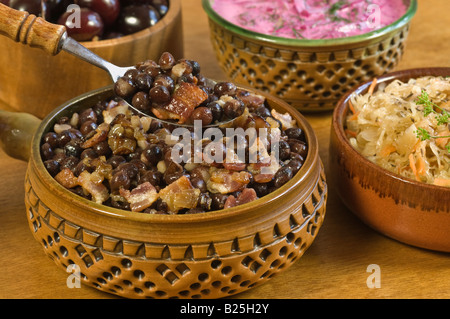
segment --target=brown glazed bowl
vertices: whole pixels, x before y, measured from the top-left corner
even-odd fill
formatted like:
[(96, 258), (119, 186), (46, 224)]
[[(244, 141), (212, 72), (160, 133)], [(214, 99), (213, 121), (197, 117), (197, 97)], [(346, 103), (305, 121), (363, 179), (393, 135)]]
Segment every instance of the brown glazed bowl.
[[(42, 119), (54, 109), (69, 100), (87, 92), (106, 86), (112, 83), (110, 76), (106, 71), (81, 60), (64, 51), (53, 56), (39, 49), (17, 43), (6, 37), (0, 35), (0, 100), (14, 110), (30, 113)], [(169, 9), (165, 16), (153, 26), (138, 32), (120, 38), (81, 42), (81, 44), (104, 59), (118, 66), (130, 66), (147, 59), (157, 60), (164, 51), (170, 52), (177, 58), (184, 58), (181, 0), (170, 0)]]
[(404, 0), (408, 7), (407, 11), (399, 20), (388, 26), (362, 35), (337, 39), (312, 40), (304, 39), (289, 39), (271, 36), (246, 30), (227, 21), (212, 9), (211, 4), (214, 0), (202, 0), (204, 9), (209, 19), (211, 42), (221, 68), (233, 82), (251, 86), (281, 98), (303, 112), (329, 111), (333, 109), (340, 97), (354, 86), (391, 70), (397, 65), (403, 54), (411, 20), (417, 11), (417, 0)]
[[(431, 185), (415, 181), (390, 172), (369, 161), (351, 146), (344, 131), (345, 120), (349, 109), (348, 102), (352, 93), (361, 94), (366, 92), (372, 82), (368, 82), (348, 93), (339, 101), (333, 115), (330, 145), (330, 182), (346, 206), (367, 225), (384, 235), (410, 245), (437, 251), (450, 252), (450, 187)], [(377, 79), (377, 83), (387, 83), (394, 80), (406, 81), (410, 79), (428, 75), (439, 76), (450, 76), (450, 68), (428, 68), (407, 70), (390, 73)]]
[[(80, 267), (82, 283), (106, 292), (129, 298), (216, 298), (229, 296), (262, 284), (300, 258), (308, 247), (312, 244), (324, 220), (328, 190), (321, 160), (318, 153), (318, 141), (312, 129), (304, 117), (284, 102), (264, 94), (271, 106), (280, 112), (289, 112), (305, 132), (310, 150), (303, 166), (293, 179), (273, 193), (247, 204), (219, 211), (188, 215), (165, 215), (136, 213), (100, 205), (75, 195), (56, 182), (46, 170), (41, 159), (40, 146), (42, 136), (52, 128), (57, 119), (92, 106), (99, 101), (114, 96), (110, 86), (83, 95), (57, 108), (39, 124), (32, 139), (25, 182), (25, 199), (27, 216), (32, 234), (42, 245), (46, 253), (63, 270), (74, 264)], [(4, 114), (9, 116), (8, 125), (13, 126), (15, 114)], [(26, 124), (26, 129), (34, 125)]]

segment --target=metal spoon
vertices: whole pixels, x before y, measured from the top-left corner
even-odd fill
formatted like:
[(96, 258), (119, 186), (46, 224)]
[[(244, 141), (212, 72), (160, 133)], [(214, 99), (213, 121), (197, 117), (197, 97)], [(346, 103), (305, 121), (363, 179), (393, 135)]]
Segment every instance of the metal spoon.
[[(133, 66), (121, 67), (115, 65), (103, 59), (91, 51), (69, 36), (64, 26), (50, 23), (41, 18), (23, 11), (18, 11), (0, 3), (0, 33), (20, 43), (39, 48), (54, 56), (63, 50), (83, 60), (108, 72), (114, 83), (129, 70), (134, 68)], [(128, 101), (124, 100), (128, 107), (140, 115), (148, 117), (167, 124), (186, 127), (193, 127), (193, 124), (180, 124), (174, 121), (163, 120), (149, 114), (143, 112), (131, 105)], [(232, 123), (234, 119), (228, 121), (211, 124), (203, 127), (225, 127)], [(214, 81), (210, 80), (210, 85), (214, 85)]]

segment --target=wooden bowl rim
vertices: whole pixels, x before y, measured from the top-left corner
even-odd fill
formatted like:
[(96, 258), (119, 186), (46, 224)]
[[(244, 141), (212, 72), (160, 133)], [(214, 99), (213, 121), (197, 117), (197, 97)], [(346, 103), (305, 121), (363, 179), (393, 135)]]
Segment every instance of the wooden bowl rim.
[(159, 32), (164, 29), (174, 21), (176, 17), (180, 15), (181, 11), (181, 0), (170, 0), (169, 8), (166, 14), (154, 25), (150, 27), (134, 33), (120, 37), (120, 38), (97, 40), (99, 41), (87, 41), (79, 42), (88, 49), (99, 49), (104, 47), (108, 47), (120, 44), (123, 45), (143, 39)]
[[(388, 178), (397, 180), (425, 190), (431, 192), (446, 192), (450, 193), (450, 187), (441, 186), (420, 182), (403, 176), (383, 168), (367, 159), (350, 144), (344, 130), (345, 117), (348, 111), (348, 101), (353, 94), (359, 94), (367, 90), (372, 83), (372, 81), (368, 81), (354, 88), (345, 94), (338, 102), (332, 117), (332, 128), (336, 134), (337, 140), (351, 156), (353, 158), (369, 169), (377, 171), (379, 174), (387, 176)], [(402, 70), (376, 77), (378, 83), (390, 82), (399, 79), (409, 79), (424, 76), (439, 76), (450, 75), (450, 67), (434, 67), (432, 68), (418, 68)]]
[[(203, 222), (216, 220), (224, 218), (233, 218), (240, 215), (254, 211), (260, 203), (270, 203), (280, 199), (284, 195), (296, 189), (310, 177), (314, 173), (320, 159), (319, 154), (318, 140), (313, 129), (310, 124), (303, 115), (287, 103), (282, 100), (267, 93), (251, 88), (239, 85), (237, 86), (245, 88), (262, 95), (292, 115), (300, 127), (304, 130), (307, 141), (308, 149), (308, 154), (301, 168), (293, 178), (277, 190), (252, 202), (226, 209), (195, 214), (166, 215), (160, 214), (146, 214), (118, 209), (88, 200), (72, 193), (57, 182), (46, 170), (40, 155), (40, 148), (41, 138), (52, 121), (56, 117), (63, 111), (80, 101), (113, 90), (113, 84), (105, 87), (85, 93), (71, 100), (56, 108), (45, 118), (44, 118), (32, 139), (30, 160), (35, 166), (39, 177), (45, 185), (62, 194), (61, 198), (66, 201), (75, 203), (82, 208), (96, 213), (100, 215), (105, 215), (121, 219), (144, 222), (171, 223), (175, 222), (180, 223)], [(300, 188), (298, 197), (306, 190)]]

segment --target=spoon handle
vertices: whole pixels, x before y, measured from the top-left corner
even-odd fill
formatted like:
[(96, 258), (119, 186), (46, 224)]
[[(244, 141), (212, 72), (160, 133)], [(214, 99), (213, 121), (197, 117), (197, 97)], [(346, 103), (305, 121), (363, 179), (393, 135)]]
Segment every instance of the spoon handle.
[(50, 54), (55, 55), (61, 50), (61, 39), (67, 35), (66, 30), (64, 26), (50, 23), (39, 17), (24, 11), (18, 11), (0, 3), (0, 33), (13, 40), (30, 46), (39, 48)]

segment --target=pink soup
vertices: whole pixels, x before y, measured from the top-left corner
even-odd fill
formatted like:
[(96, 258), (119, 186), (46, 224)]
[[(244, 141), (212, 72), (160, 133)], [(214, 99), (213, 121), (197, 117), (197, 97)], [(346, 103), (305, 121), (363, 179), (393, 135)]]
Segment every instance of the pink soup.
[(222, 17), (232, 23), (246, 29), (260, 33), (279, 37), (299, 39), (324, 39), (348, 37), (367, 33), (386, 26), (394, 22), (404, 15), (407, 9), (403, 0), (213, 0), (212, 5), (213, 9)]

